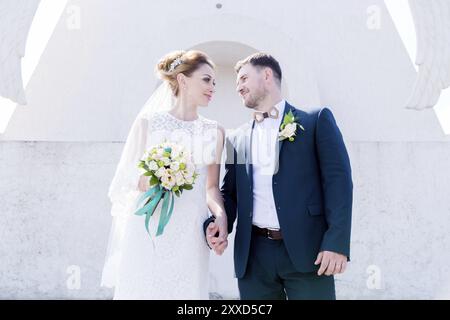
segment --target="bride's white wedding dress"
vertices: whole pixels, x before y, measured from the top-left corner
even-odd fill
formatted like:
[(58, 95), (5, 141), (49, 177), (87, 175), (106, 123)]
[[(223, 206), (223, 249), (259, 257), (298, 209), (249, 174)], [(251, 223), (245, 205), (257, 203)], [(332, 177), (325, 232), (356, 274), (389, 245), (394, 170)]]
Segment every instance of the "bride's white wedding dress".
[[(209, 279), (209, 256), (210, 252), (205, 240), (203, 229), (203, 222), (208, 216), (208, 209), (206, 201), (206, 187), (207, 165), (215, 161), (217, 134), (217, 122), (200, 116), (197, 120), (189, 121), (179, 120), (166, 111), (153, 114), (148, 120), (148, 127), (145, 145), (147, 149), (166, 140), (182, 144), (191, 151), (196, 165), (196, 170), (199, 175), (195, 182), (193, 190), (185, 190), (180, 197), (175, 197), (173, 213), (162, 235), (155, 237), (156, 229), (159, 219), (161, 202), (150, 221), (151, 239), (144, 226), (144, 216), (133, 215), (134, 210), (130, 210), (126, 217), (120, 245), (120, 256), (117, 261), (114, 299), (208, 299)], [(130, 202), (134, 202), (140, 194), (137, 190)]]

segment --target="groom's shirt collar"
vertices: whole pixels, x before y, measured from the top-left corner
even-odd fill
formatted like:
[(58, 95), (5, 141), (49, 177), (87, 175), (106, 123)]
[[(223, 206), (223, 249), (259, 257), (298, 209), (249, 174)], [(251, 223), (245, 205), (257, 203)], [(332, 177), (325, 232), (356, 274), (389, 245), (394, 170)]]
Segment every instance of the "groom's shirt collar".
[(279, 118), (283, 117), (283, 115), (285, 108), (286, 102), (283, 98), (281, 101), (274, 106), (279, 112)]

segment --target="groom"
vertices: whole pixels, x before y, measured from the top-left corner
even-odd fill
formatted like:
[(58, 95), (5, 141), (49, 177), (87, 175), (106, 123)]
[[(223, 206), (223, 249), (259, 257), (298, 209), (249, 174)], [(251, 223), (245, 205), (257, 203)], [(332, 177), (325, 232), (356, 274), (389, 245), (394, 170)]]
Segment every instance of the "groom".
[[(221, 190), (228, 219), (228, 232), (232, 232), (233, 224), (237, 217), (234, 254), (235, 273), (237, 278), (241, 299), (335, 299), (334, 275), (344, 272), (349, 260), (353, 187), (349, 159), (343, 140), (332, 113), (327, 107), (314, 112), (306, 112), (292, 106), (282, 98), (281, 89), (282, 72), (278, 62), (268, 54), (256, 53), (237, 63), (237, 89), (246, 107), (254, 110), (253, 119), (227, 138), (226, 144), (227, 160), (225, 166), (225, 174)], [(227, 242), (216, 236), (217, 227), (212, 217), (206, 221), (204, 226), (209, 246), (220, 254), (225, 248)]]

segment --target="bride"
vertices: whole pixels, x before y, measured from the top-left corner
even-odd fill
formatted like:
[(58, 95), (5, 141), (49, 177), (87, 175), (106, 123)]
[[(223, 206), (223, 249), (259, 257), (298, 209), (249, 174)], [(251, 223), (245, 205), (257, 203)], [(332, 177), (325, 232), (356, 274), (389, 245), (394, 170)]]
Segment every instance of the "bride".
[[(203, 223), (208, 217), (208, 209), (216, 218), (216, 226), (212, 233), (219, 232), (222, 243), (226, 246), (227, 230), (227, 221), (219, 186), (220, 163), (224, 142), (224, 129), (215, 121), (207, 119), (198, 114), (198, 107), (208, 105), (215, 91), (215, 79), (214, 64), (207, 55), (199, 51), (189, 50), (172, 52), (163, 57), (156, 66), (156, 70), (163, 82), (146, 103), (134, 122), (126, 141), (116, 172), (109, 189), (108, 195), (112, 203), (112, 212), (113, 219), (105, 264), (102, 276), (102, 286), (115, 287), (114, 299), (208, 299), (209, 280), (209, 249), (203, 233)], [(180, 197), (175, 197), (173, 212), (162, 235), (154, 236), (161, 212), (160, 204), (149, 221), (149, 234), (144, 225), (144, 217), (133, 214), (139, 209), (136, 204), (140, 195), (149, 189), (149, 180), (137, 166), (145, 151), (158, 144), (167, 141), (181, 145), (190, 151), (197, 175), (192, 190), (184, 190)], [(216, 253), (221, 254), (220, 248)]]

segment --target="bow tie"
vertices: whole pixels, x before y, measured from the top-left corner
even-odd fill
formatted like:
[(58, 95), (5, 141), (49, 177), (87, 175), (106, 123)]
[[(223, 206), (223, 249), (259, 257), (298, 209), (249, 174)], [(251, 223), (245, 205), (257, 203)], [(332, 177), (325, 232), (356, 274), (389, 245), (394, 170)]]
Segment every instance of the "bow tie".
[(274, 107), (273, 107), (268, 111), (270, 112), (254, 112), (254, 120), (255, 120), (259, 123), (261, 123), (264, 119), (268, 118), (277, 119), (279, 115), (279, 110)]

